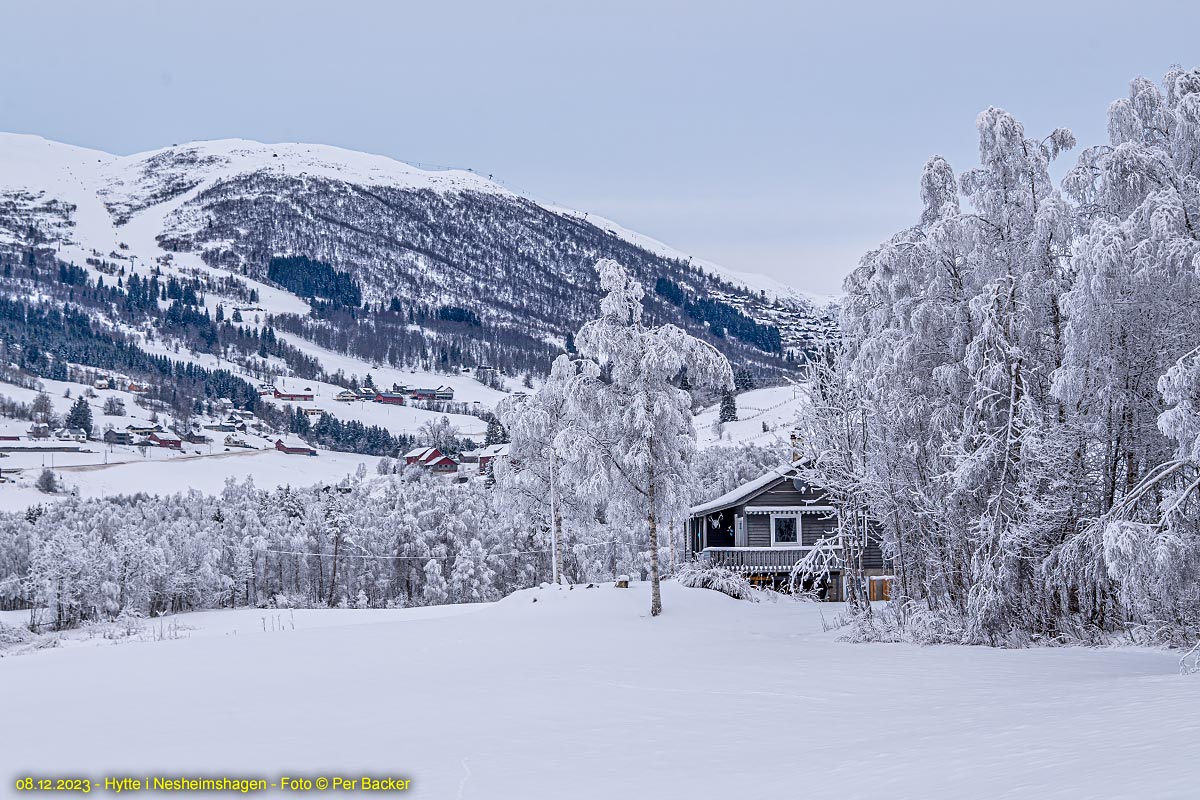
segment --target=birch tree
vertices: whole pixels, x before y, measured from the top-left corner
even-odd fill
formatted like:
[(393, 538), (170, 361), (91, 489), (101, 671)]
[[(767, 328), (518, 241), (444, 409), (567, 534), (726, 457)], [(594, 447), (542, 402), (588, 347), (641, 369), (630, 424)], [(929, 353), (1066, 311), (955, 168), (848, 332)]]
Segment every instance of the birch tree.
[(578, 419), (587, 421), (587, 435), (568, 443), (573, 475), (583, 490), (608, 498), (609, 511), (630, 523), (645, 524), (649, 546), (649, 568), (652, 587), (651, 616), (661, 614), (659, 526), (670, 526), (681, 514), (688, 499), (687, 481), (696, 446), (690, 395), (672, 383), (685, 369), (692, 387), (723, 391), (732, 389), (733, 377), (729, 362), (714, 348), (671, 324), (649, 327), (642, 322), (644, 289), (618, 262), (604, 259), (597, 264), (602, 290), (601, 317), (585, 324), (574, 338), (579, 355), (593, 362), (594, 368), (583, 368), (571, 384), (572, 407)]

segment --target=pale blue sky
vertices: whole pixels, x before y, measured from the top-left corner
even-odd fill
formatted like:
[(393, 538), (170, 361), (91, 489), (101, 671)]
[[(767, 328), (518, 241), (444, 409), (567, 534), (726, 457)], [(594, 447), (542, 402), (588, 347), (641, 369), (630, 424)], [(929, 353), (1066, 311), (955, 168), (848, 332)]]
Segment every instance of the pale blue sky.
[(810, 291), (832, 293), (862, 253), (918, 214), (917, 177), (926, 157), (941, 152), (960, 171), (974, 161), (974, 116), (990, 103), (1009, 109), (1040, 135), (1059, 125), (1073, 128), (1083, 145), (1104, 140), (1106, 106), (1140, 73), (1158, 80), (1170, 64), (1200, 65), (1200, 2), (889, 2), (883, 3), (693, 2), (493, 2), (224, 2), (0, 2), (4, 9), (0, 84), (0, 130), (29, 133), (124, 154), (194, 139), (238, 137), (269, 141), (321, 142), (428, 163), (474, 168), (537, 197), (601, 215), (731, 268), (768, 274)]

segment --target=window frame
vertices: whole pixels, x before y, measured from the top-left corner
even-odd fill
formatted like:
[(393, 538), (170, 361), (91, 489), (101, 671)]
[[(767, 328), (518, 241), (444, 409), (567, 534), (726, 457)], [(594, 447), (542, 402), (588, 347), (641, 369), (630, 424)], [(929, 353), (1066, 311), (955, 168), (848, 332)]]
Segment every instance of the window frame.
[[(771, 547), (784, 547), (797, 548), (802, 547), (803, 538), (802, 535), (802, 515), (798, 512), (774, 512), (770, 514), (770, 529)], [(777, 541), (776, 536), (776, 519), (790, 519), (795, 521), (795, 541)]]

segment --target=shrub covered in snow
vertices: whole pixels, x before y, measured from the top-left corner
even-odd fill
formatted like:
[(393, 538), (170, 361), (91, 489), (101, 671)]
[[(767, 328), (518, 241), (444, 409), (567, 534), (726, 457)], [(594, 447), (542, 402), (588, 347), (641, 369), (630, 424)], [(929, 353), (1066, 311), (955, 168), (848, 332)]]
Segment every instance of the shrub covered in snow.
[(681, 585), (693, 588), (703, 588), (718, 591), (735, 599), (757, 601), (753, 587), (745, 577), (727, 568), (705, 566), (695, 563), (689, 563), (679, 571), (678, 580)]

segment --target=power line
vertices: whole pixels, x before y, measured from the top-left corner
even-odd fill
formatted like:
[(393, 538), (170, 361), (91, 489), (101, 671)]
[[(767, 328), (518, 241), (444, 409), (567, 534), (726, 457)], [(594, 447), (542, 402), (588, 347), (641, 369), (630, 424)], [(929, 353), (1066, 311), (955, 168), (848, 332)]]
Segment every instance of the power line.
[[(370, 560), (415, 560), (419, 561), (438, 560), (450, 560), (459, 556), (392, 556), (368, 554), (339, 553), (338, 558), (356, 558)], [(258, 552), (284, 555), (332, 557), (334, 553), (318, 553), (298, 551), (289, 551), (270, 549), (254, 550), (254, 552)], [(488, 557), (512, 557), (524, 555), (545, 554), (553, 552), (552, 548), (542, 550), (516, 551), (484, 554)], [(617, 539), (583, 545), (576, 545), (575, 548), (588, 548), (618, 543)]]

